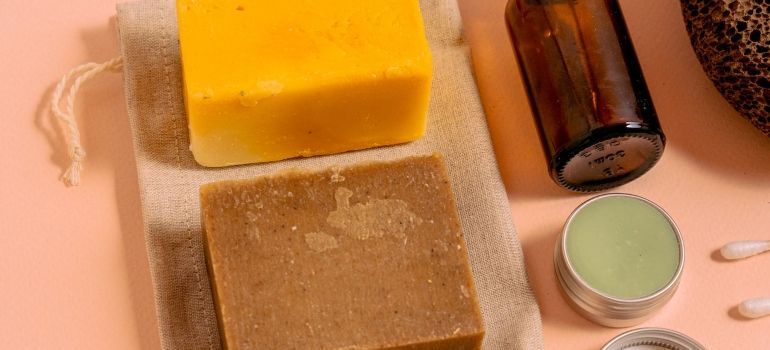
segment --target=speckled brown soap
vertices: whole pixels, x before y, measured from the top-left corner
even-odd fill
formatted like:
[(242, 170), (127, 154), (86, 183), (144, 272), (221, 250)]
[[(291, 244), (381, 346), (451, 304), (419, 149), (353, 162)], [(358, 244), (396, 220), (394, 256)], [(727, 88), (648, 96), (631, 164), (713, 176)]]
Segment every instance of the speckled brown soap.
[(435, 155), (384, 163), (374, 163), (310, 173), (290, 172), (248, 180), (213, 183), (201, 187), (201, 200), (207, 256), (223, 345), (226, 349), (367, 350), (381, 349), (396, 350), (479, 350), (484, 333), (482, 319), (458, 216), (442, 158)]

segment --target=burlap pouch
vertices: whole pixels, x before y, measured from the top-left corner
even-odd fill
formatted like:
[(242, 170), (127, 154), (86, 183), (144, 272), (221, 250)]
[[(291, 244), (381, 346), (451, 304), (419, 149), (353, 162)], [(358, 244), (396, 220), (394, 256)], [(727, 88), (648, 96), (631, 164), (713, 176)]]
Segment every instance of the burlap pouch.
[(498, 170), (482, 108), (472, 74), (468, 49), (462, 38), (460, 17), (455, 0), (421, 0), (421, 6), (434, 59), (434, 77), (427, 135), (418, 141), (408, 144), (328, 156), (218, 169), (204, 168), (196, 164), (190, 151), (182, 94), (179, 51), (174, 6), (168, 1), (148, 1), (119, 4), (118, 9), (118, 26), (124, 65), (127, 106), (132, 129), (145, 225), (146, 241), (160, 327), (161, 343), (164, 349), (220, 349), (217, 325), (203, 252), (198, 189), (201, 184), (218, 180), (248, 178), (289, 167), (314, 169), (363, 161), (397, 159), (407, 156), (437, 152), (443, 153), (448, 166), (467, 244), (487, 330), (484, 350), (543, 349), (541, 321), (538, 307), (528, 283), (521, 248), (513, 226), (506, 194)]

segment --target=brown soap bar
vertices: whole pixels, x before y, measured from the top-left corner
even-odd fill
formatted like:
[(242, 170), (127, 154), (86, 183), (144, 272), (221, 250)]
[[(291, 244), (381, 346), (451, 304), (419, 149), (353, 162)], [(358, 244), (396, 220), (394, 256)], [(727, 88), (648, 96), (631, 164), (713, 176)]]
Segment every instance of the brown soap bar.
[(383, 163), (374, 163), (310, 173), (294, 171), (243, 181), (227, 181), (201, 186), (201, 200), (207, 256), (223, 345), (228, 349), (289, 350), (401, 350), (468, 350), (480, 348), (484, 332), (482, 319), (458, 216), (442, 158), (434, 155)]

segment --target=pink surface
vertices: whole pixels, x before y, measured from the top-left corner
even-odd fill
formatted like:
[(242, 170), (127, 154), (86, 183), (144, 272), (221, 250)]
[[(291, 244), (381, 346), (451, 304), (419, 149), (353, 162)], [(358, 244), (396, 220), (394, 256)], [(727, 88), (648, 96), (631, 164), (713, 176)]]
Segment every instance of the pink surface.
[[(66, 161), (61, 134), (40, 98), (48, 95), (56, 79), (73, 66), (88, 61), (104, 61), (119, 53), (110, 17), (114, 15), (114, 1), (85, 0), (55, 1), (3, 0), (0, 4), (0, 78), (0, 112), (6, 124), (1, 128), (0, 217), (5, 224), (0, 243), (0, 349), (159, 349), (143, 235), (135, 171), (120, 74), (107, 74), (86, 86), (80, 95), (77, 109), (85, 146), (89, 154), (81, 187), (66, 188), (57, 179)], [(727, 240), (770, 238), (770, 141), (737, 115), (710, 84), (689, 47), (677, 0), (630, 1), (621, 2), (653, 97), (669, 142), (662, 162), (642, 178), (617, 190), (649, 197), (665, 208), (677, 221), (685, 238), (687, 261), (680, 291), (661, 312), (643, 325), (672, 328), (687, 333), (711, 349), (766, 349), (770, 344), (770, 319), (743, 320), (736, 316), (734, 306), (743, 299), (770, 295), (770, 253), (740, 262), (721, 262), (714, 253)], [(531, 281), (543, 311), (546, 349), (596, 349), (622, 330), (599, 327), (581, 318), (560, 298), (552, 270), (552, 249), (562, 224), (573, 208), (589, 196), (570, 194), (553, 185), (546, 174), (544, 160), (502, 19), (505, 0), (460, 0), (468, 38), (472, 47), (477, 76), (520, 238), (523, 243)]]

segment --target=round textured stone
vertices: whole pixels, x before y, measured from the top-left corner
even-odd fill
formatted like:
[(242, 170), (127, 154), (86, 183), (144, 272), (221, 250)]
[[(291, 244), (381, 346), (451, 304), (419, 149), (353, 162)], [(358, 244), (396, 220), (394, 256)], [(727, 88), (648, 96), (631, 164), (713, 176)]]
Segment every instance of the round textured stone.
[(683, 14), (693, 47), (705, 71), (721, 93), (731, 104), (738, 111), (763, 133), (770, 136), (770, 0), (727, 0), (721, 1), (681, 0)]

